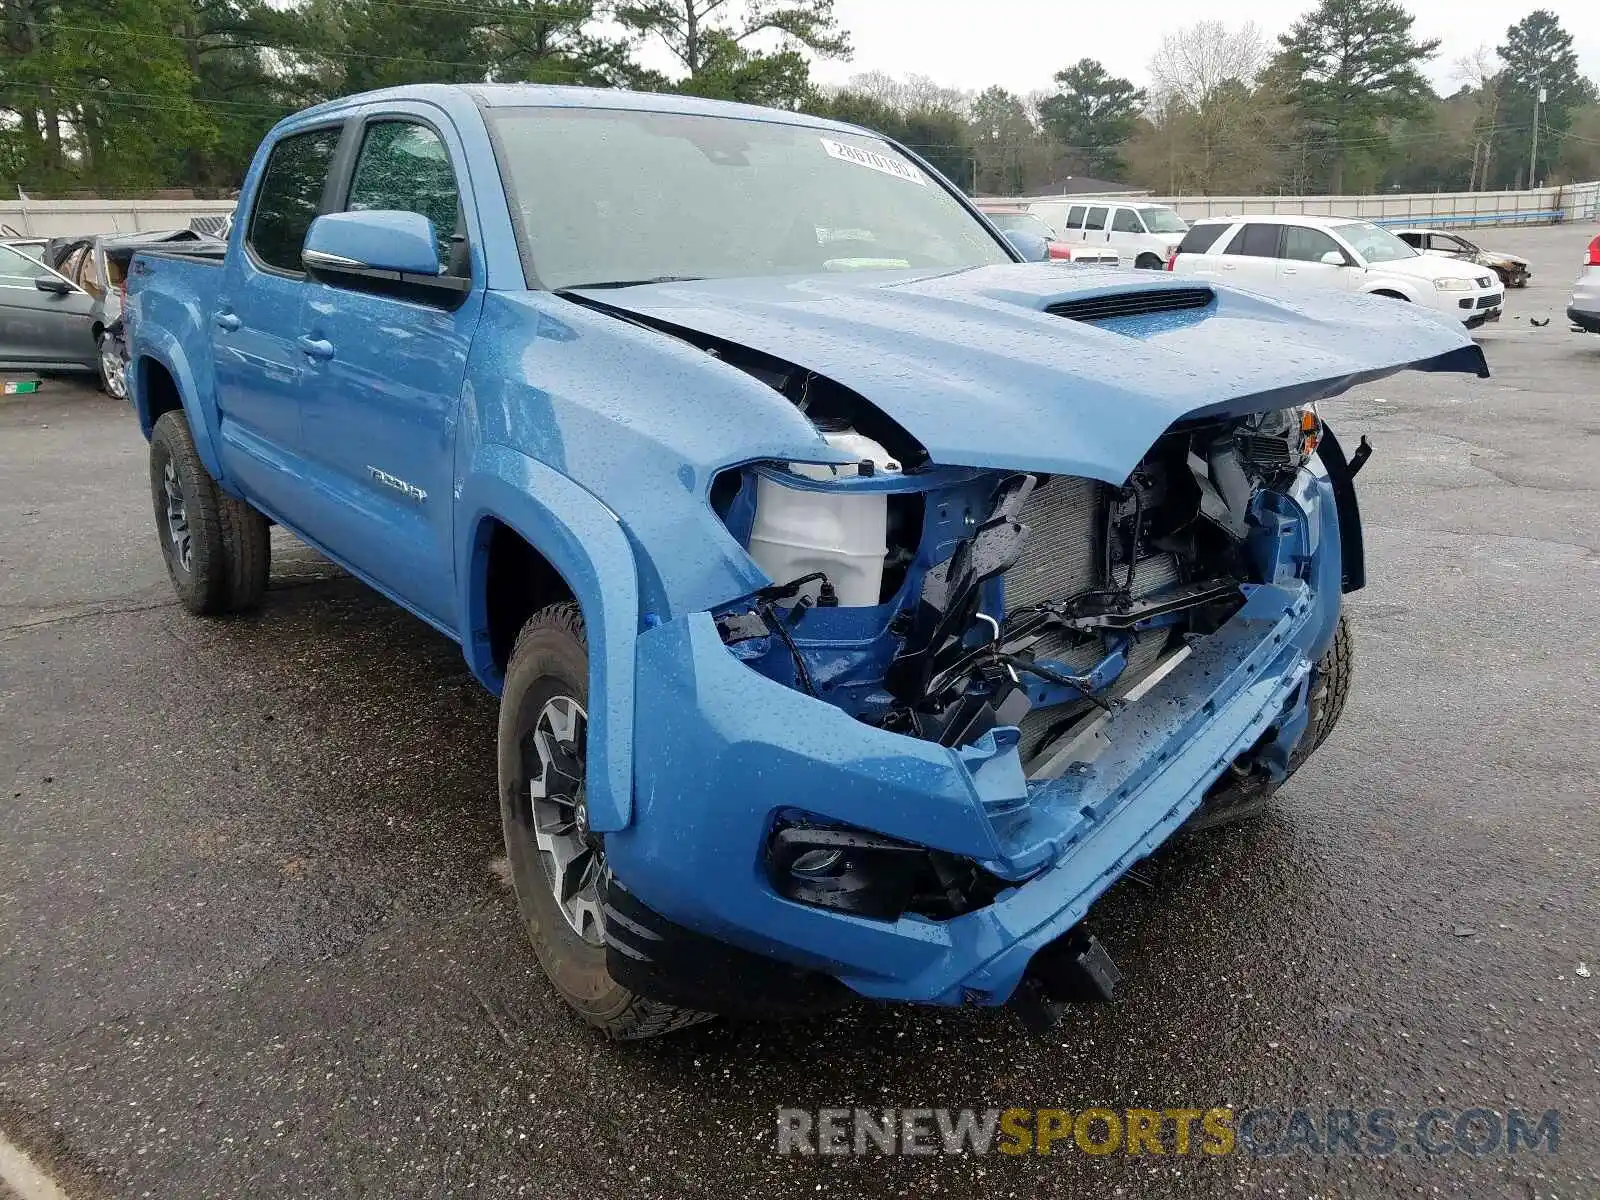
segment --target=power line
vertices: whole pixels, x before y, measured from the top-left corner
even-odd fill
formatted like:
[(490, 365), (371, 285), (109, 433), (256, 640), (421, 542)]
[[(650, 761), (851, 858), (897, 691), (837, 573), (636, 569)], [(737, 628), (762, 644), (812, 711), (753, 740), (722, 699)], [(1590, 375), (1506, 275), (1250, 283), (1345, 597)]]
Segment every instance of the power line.
[[(412, 63), (423, 65), (449, 67), (467, 67), (482, 71), (486, 65), (482, 62), (444, 60), (418, 56), (365, 54), (338, 48), (323, 50), (308, 46), (262, 42), (234, 44), (213, 44), (211, 39), (232, 36), (223, 33), (189, 36), (95, 26), (80, 26), (46, 21), (37, 23), (42, 27), (65, 31), (110, 35), (118, 38), (135, 37), (200, 45), (204, 48), (224, 50), (261, 50), (302, 56)], [(571, 71), (554, 70), (549, 73), (550, 80), (559, 79), (574, 82), (586, 82), (594, 77)], [(398, 7), (420, 7), (407, 4)]]
[(38, 85), (10, 84), (4, 86), (10, 88), (48, 86), (53, 93), (88, 96), (96, 98), (116, 97), (127, 102), (125, 106), (140, 109), (169, 108), (185, 103), (203, 107), (221, 107), (233, 109), (246, 109), (282, 115), (295, 109), (295, 105), (272, 105), (252, 102), (230, 101), (175, 95), (55, 84)]

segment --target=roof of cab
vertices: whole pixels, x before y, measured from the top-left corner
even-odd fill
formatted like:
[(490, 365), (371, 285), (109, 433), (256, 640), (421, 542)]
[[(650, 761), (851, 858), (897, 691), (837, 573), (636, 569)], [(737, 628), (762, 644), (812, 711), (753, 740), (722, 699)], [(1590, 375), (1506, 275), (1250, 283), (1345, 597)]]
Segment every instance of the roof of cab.
[(429, 101), (449, 110), (464, 99), (483, 108), (533, 107), (607, 109), (697, 115), (772, 122), (881, 137), (857, 126), (784, 110), (677, 94), (640, 92), (618, 89), (511, 83), (505, 84), (416, 84), (371, 91), (334, 99), (292, 115), (285, 122), (298, 124), (371, 103), (396, 100)]

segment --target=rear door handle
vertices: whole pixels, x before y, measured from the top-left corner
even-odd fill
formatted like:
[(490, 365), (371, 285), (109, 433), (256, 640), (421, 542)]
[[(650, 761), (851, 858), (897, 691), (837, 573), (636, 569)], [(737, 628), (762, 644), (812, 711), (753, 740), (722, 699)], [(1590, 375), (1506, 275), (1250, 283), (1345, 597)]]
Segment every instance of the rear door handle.
[(297, 346), (309, 357), (315, 359), (329, 359), (333, 357), (334, 347), (332, 343), (325, 339), (315, 339), (308, 336), (303, 336), (297, 339)]
[(231, 332), (238, 330), (241, 326), (241, 319), (236, 315), (227, 311), (220, 311), (214, 314), (214, 319), (217, 326), (223, 330)]

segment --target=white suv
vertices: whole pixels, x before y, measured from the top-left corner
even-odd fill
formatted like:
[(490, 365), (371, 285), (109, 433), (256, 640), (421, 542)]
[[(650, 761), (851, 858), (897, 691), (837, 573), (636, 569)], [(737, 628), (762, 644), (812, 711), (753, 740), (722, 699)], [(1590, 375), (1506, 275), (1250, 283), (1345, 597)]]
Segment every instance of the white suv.
[(1458, 319), (1470, 329), (1501, 318), (1505, 288), (1491, 270), (1469, 263), (1417, 252), (1393, 234), (1369, 222), (1347, 217), (1265, 216), (1197, 220), (1183, 240), (1169, 267), (1173, 272), (1269, 290), (1312, 289), (1384, 296), (1425, 306)]
[(1165, 205), (1130, 202), (1107, 202), (1103, 203), (1075, 203), (1069, 206), (1059, 240), (1070, 245), (1082, 243), (1094, 247), (1111, 246), (1116, 252), (1121, 266), (1158, 270), (1164, 268), (1189, 226), (1174, 210)]

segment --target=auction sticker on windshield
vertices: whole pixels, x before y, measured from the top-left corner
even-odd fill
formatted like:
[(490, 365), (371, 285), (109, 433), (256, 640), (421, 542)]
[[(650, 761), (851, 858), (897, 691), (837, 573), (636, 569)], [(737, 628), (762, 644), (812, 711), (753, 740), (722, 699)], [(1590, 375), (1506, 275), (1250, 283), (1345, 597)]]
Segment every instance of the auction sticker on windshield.
[(924, 186), (926, 181), (921, 174), (908, 164), (887, 156), (822, 137), (821, 143), (827, 153), (832, 157)]

